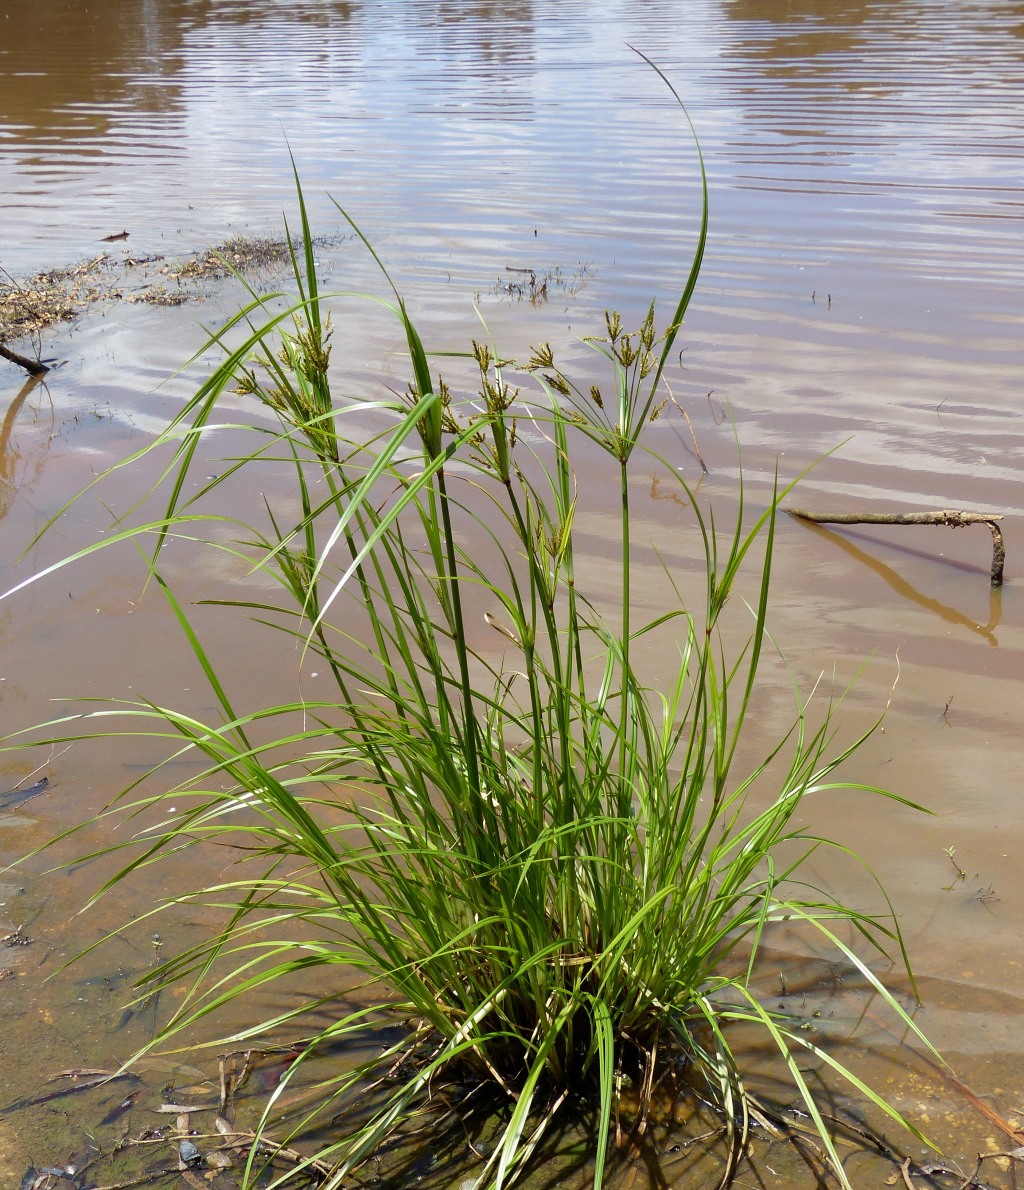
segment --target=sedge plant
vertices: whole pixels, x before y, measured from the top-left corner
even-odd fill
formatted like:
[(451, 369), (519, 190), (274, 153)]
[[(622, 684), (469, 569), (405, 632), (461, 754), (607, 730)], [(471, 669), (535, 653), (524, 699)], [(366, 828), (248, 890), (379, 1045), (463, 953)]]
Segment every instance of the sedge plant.
[[(339, 1113), (377, 1072), (398, 1070), (350, 1127), (337, 1126), (308, 1159), (327, 1188), (340, 1187), (446, 1081), (490, 1086), (503, 1107), (495, 1144), (477, 1172), (480, 1188), (509, 1186), (528, 1167), (553, 1119), (589, 1102), (595, 1187), (605, 1181), (621, 1082), (629, 1072), (641, 1086), (641, 1115), (662, 1070), (684, 1060), (694, 1094), (713, 1104), (739, 1151), (751, 1098), (730, 1039), (737, 1024), (759, 1024), (773, 1041), (840, 1183), (847, 1178), (803, 1064), (809, 1059), (839, 1074), (887, 1116), (920, 1135), (885, 1099), (752, 989), (762, 937), (775, 921), (800, 922), (846, 956), (910, 1031), (918, 1029), (849, 939), (905, 957), (895, 917), (864, 914), (799, 878), (801, 863), (822, 845), (796, 818), (806, 800), (848, 785), (834, 771), (856, 747), (834, 748), (829, 713), (814, 727), (797, 698), (791, 728), (755, 765), (736, 769), (764, 651), (778, 493), (752, 518), (742, 502), (724, 531), (673, 466), (661, 464), (644, 439), (661, 406), (664, 372), (699, 275), (707, 230), (707, 186), (701, 159), (703, 206), (697, 245), (679, 301), (660, 330), (654, 305), (632, 331), (612, 312), (590, 345), (595, 366), (580, 380), (542, 344), (517, 372), (482, 334), (464, 358), (479, 380), (471, 396), (454, 395), (439, 378), (398, 289), (381, 301), (398, 321), (409, 353), (408, 392), (376, 403), (338, 398), (330, 364), (332, 298), (321, 294), (301, 188), (293, 301), (258, 295), (209, 341), (223, 360), (156, 445), (175, 453), (160, 479), (169, 493), (160, 517), (110, 534), (108, 541), (152, 539), (148, 563), (218, 701), (215, 721), (145, 702), (93, 706), (50, 727), (53, 740), (134, 731), (206, 759), (201, 776), (149, 797), (130, 789), (105, 813), (134, 815), (127, 860), (102, 892), (126, 882), (138, 868), (210, 841), (238, 848), (233, 874), (183, 898), (225, 907), (224, 926), (159, 966), (150, 985), (190, 988), (153, 1043), (165, 1044), (250, 992), (302, 975), (305, 998), (230, 1036), (245, 1044), (315, 1018), (305, 1051), (379, 1027), (383, 1009), (408, 1025), (374, 1060), (327, 1081), (304, 1126)], [(295, 639), (332, 693), (238, 713), (202, 642), (199, 614), (188, 611), (160, 574), (167, 535), (201, 536), (205, 522), (217, 526), (208, 548), (232, 550), (273, 582), (281, 598), (219, 601)], [(638, 611), (631, 477), (658, 465), (689, 506), (704, 573), (673, 576), (679, 603), (652, 618)], [(619, 518), (616, 594), (588, 595), (576, 571), (579, 448), (614, 487)], [(247, 429), (254, 443), (217, 477), (192, 487), (199, 449), (225, 395), (242, 390), (265, 410)], [(272, 500), (224, 546), (224, 517), (207, 510), (227, 483), (249, 483), (264, 465), (287, 474), (295, 514), (285, 521)], [(720, 618), (751, 571), (749, 635), (731, 650)], [(635, 654), (654, 637), (671, 673), (644, 678)], [(358, 1009), (337, 1009), (343, 992), (359, 987)], [(492, 630), (481, 645), (480, 606)]]

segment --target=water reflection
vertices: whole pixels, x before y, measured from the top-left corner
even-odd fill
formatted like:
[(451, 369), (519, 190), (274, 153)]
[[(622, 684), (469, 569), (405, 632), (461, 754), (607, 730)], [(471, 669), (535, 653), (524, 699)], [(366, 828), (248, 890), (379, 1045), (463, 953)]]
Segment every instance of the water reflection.
[[(765, 128), (788, 139), (791, 165), (803, 164), (817, 152), (816, 142), (827, 138), (823, 164), (832, 156), (853, 172), (847, 183), (875, 175), (894, 185), (913, 188), (927, 178), (939, 193), (963, 193), (1005, 182), (1004, 200), (1018, 196), (1020, 125), (1014, 103), (1021, 101), (1024, 3), (944, 6), (940, 17), (934, 5), (917, 0), (904, 3), (855, 2), (837, 5), (825, 0), (726, 0), (721, 11), (735, 28), (724, 55), (742, 69), (741, 93), (748, 95), (747, 118), (760, 134)], [(974, 44), (985, 44), (984, 63), (963, 48)], [(1011, 155), (996, 150), (982, 169), (978, 160), (1009, 142)], [(754, 95), (766, 96), (771, 87), (773, 102), (756, 102)]]
[[(879, 576), (897, 595), (938, 616), (943, 621), (963, 628), (982, 637), (991, 647), (997, 647), (999, 643), (994, 631), (999, 625), (1002, 607), (1002, 592), (1000, 588), (989, 587), (989, 615), (987, 623), (982, 624), (954, 608), (920, 591), (897, 571), (855, 544), (849, 537), (859, 537), (866, 541), (874, 540), (856, 533), (841, 534), (820, 525), (801, 522), (813, 533), (818, 535)], [(894, 547), (905, 553), (934, 560), (934, 555), (902, 547)]]
[[(868, 38), (864, 28), (885, 19), (885, 5), (868, 0), (854, 0), (838, 5), (829, 0), (725, 0), (722, 10), (725, 17), (748, 26), (728, 48), (728, 55), (744, 56), (781, 78), (797, 78), (808, 75), (814, 67), (814, 60), (824, 55), (848, 55), (856, 52)], [(830, 67), (834, 69), (836, 62), (830, 61)]]
[[(155, 4), (148, 0), (122, 4), (117, 0), (94, 0), (87, 6), (74, 1), (38, 3), (32, 0), (9, 0), (0, 19), (0, 67), (6, 83), (0, 90), (0, 121), (5, 135), (33, 140), (41, 136), (58, 137), (73, 131), (75, 137), (104, 136), (114, 119), (114, 109), (130, 101), (132, 107), (154, 111), (166, 110), (170, 100), (165, 82), (181, 70), (180, 16), (186, 4)], [(139, 86), (138, 76), (145, 76), (149, 85)]]
[[(85, 6), (15, 0), (0, 16), (0, 143), (9, 159), (6, 179), (9, 233), (0, 243), (0, 260), (15, 275), (44, 270), (86, 254), (103, 236), (123, 226), (152, 254), (185, 237), (184, 252), (224, 239), (226, 228), (247, 228), (255, 217), (267, 231), (289, 197), (287, 135), (316, 204), (318, 183), (351, 201), (364, 187), (391, 224), (408, 224), (410, 203), (422, 220), (429, 189), (454, 196), (496, 174), (492, 191), (500, 199), (512, 176), (527, 177), (530, 157), (496, 131), (485, 146), (471, 129), (481, 121), (509, 126), (534, 120), (537, 34), (532, 3), (412, 3), (400, 6), (332, 2), (302, 3), (104, 0)], [(322, 202), (313, 217), (332, 219), (330, 203)], [(489, 150), (496, 157), (493, 166), (480, 158)], [(571, 269), (579, 260), (552, 261)]]
[[(761, 26), (755, 38), (751, 29), (749, 40), (739, 42), (743, 47), (766, 58), (788, 59), (790, 69), (799, 65), (801, 59), (847, 50), (874, 38), (869, 29), (887, 28), (901, 39), (911, 40), (924, 28), (934, 29), (935, 6), (921, 0), (847, 0), (842, 5), (830, 0), (723, 0), (722, 13), (726, 19)], [(989, 3), (963, 3), (943, 14), (963, 30), (988, 30), (995, 18), (1009, 37), (1024, 38), (1024, 5), (1017, 0), (998, 5), (998, 11)]]
[(331, 89), (338, 84), (336, 50), (359, 33), (361, 50), (375, 37), (386, 55), (390, 28), (401, 27), (428, 49), (428, 61), (444, 60), (444, 86), (467, 70), (499, 85), (524, 81), (520, 73), (534, 61), (533, 3), (500, 4), (483, 2), (413, 3), (391, 11), (338, 0), (277, 4), (261, 0), (215, 3), (210, 0), (95, 0), (87, 6), (72, 2), (11, 0), (0, 15), (0, 62), (6, 82), (0, 93), (0, 127), (5, 138), (32, 142), (60, 137), (105, 137), (115, 125), (121, 109), (154, 113), (180, 111), (195, 67), (194, 52), (223, 36), (231, 57), (207, 63), (205, 69), (221, 68), (227, 78), (259, 74), (262, 84), (288, 74), (297, 59), (308, 73), (307, 83), (315, 87), (318, 79)]
[(46, 437), (40, 438), (41, 448), (28, 457), (23, 453), (15, 433), (16, 422), (30, 394), (42, 384), (42, 377), (30, 377), (11, 402), (0, 425), (0, 521), (4, 518), (20, 490), (35, 481), (41, 474), (46, 461), (50, 439)]

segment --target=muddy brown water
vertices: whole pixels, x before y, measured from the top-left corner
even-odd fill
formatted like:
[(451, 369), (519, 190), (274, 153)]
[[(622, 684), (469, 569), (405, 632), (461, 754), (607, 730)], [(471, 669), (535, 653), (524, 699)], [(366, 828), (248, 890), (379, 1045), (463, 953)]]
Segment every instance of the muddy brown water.
[[(797, 0), (698, 0), (694, 3), (437, 4), (11, 0), (0, 12), (0, 265), (19, 278), (108, 252), (110, 259), (189, 256), (232, 235), (275, 235), (291, 198), (287, 138), (304, 179), (316, 228), (337, 235), (344, 227), (326, 191), (353, 212), (390, 266), (431, 346), (462, 349), (476, 332), (474, 301), (508, 355), (546, 339), (580, 367), (592, 366), (576, 337), (599, 330), (605, 306), (638, 322), (652, 296), (666, 318), (694, 243), (699, 197), (694, 151), (671, 97), (625, 43), (654, 56), (687, 100), (708, 164), (712, 221), (705, 266), (670, 385), (688, 411), (710, 473), (702, 492), (728, 508), (737, 475), (732, 435), (719, 413), (732, 408), (752, 503), (766, 500), (775, 465), (786, 480), (837, 446), (800, 485), (799, 504), (820, 510), (973, 508), (1005, 515), (1007, 583), (990, 592), (986, 530), (902, 529), (833, 533), (786, 521), (779, 526), (771, 625), (804, 690), (820, 676), (840, 689), (870, 660), (839, 715), (848, 739), (892, 701), (884, 726), (861, 750), (851, 775), (928, 807), (928, 817), (862, 795), (837, 795), (807, 809), (809, 824), (860, 851), (897, 904), (926, 1003), (918, 1018), (963, 1081), (1009, 1119), (1023, 1114), (1024, 660), (1021, 385), (1024, 355), (1024, 4)], [(79, 504), (20, 562), (32, 535), (99, 471), (149, 441), (206, 373), (204, 362), (174, 374), (239, 297), (229, 286), (209, 287), (183, 307), (102, 304), (42, 341), (62, 366), (29, 391), (15, 366), (0, 365), (0, 568), (4, 589), (102, 533), (110, 515), (93, 499)], [(63, 957), (146, 908), (160, 891), (154, 879), (78, 918), (102, 864), (49, 877), (39, 860), (2, 876), (3, 934), (22, 924), (33, 945), (3, 949), (0, 1100), (14, 1102), (61, 1068), (112, 1065), (145, 1037), (144, 1020), (117, 1029), (124, 1001), (117, 974), (149, 963), (156, 928), (168, 946), (207, 918), (141, 923), (82, 967), (58, 974)], [(140, 596), (141, 576), (128, 551), (83, 561), (0, 603), (0, 729), (6, 735), (53, 714), (55, 696), (145, 696), (210, 709), (163, 607)], [(1006, 1139), (953, 1088), (897, 1050), (852, 989), (842, 990), (778, 938), (780, 970), (806, 971), (851, 1054), (966, 1167)], [(9, 862), (104, 804), (154, 752), (136, 742), (0, 761), (3, 790), (44, 760), (52, 789), (0, 817), (0, 856)], [(358, 303), (338, 304), (335, 361), (340, 387), (369, 395), (402, 376), (397, 328)], [(31, 1159), (59, 1163), (97, 1120), (71, 1100), (0, 1117), (0, 1162), (16, 1180)], [(211, 611), (206, 628), (232, 685), (256, 701), (283, 688), (258, 636)], [(685, 510), (639, 476), (644, 542), (671, 552), (686, 527)], [(366, 255), (348, 239), (321, 253), (328, 286), (381, 291)], [(793, 706), (782, 672), (768, 671), (752, 744), (772, 739)], [(204, 569), (169, 552), (169, 575), (196, 595), (241, 583), (237, 568)], [(877, 908), (877, 895), (863, 870), (821, 860), (815, 876)], [(675, 417), (654, 428), (653, 443), (697, 479), (688, 428)], [(598, 506), (584, 520), (591, 572), (599, 583), (611, 522)], [(127, 474), (104, 490), (115, 511), (129, 506), (147, 477)], [(525, 268), (550, 278), (545, 302), (508, 292)], [(167, 1058), (150, 1083), (190, 1079)]]

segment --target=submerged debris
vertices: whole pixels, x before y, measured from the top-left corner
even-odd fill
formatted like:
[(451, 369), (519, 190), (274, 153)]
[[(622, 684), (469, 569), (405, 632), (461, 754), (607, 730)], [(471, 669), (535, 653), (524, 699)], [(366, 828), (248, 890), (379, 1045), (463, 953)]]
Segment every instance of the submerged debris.
[(506, 266), (505, 271), (509, 276), (498, 279), (493, 289), (497, 296), (510, 298), (516, 301), (527, 301), (536, 306), (546, 304), (556, 292), (566, 297), (572, 297), (585, 287), (594, 270), (591, 263), (582, 263), (568, 274), (558, 266), (547, 269)]
[(27, 337), (47, 327), (76, 317), (87, 305), (102, 299), (118, 296), (111, 272), (113, 266), (107, 253), (103, 253), (79, 265), (38, 274), (20, 283), (8, 274), (0, 273), (0, 342)]
[(17, 788), (0, 793), (0, 810), (8, 810), (16, 806), (23, 804), (49, 789), (49, 780), (48, 776), (44, 776), (31, 785), (23, 788)]
[(292, 249), (287, 241), (261, 237), (235, 236), (194, 256), (178, 257), (155, 256), (117, 257), (104, 252), (80, 264), (43, 273), (18, 281), (0, 267), (0, 344), (30, 337), (51, 326), (74, 319), (93, 303), (119, 301), (174, 307), (203, 297), (197, 282), (222, 280), (235, 273), (248, 277), (289, 267)]
[(37, 1168), (31, 1165), (24, 1175), (19, 1186), (19, 1190), (61, 1190), (74, 1187), (74, 1183), (67, 1177), (64, 1169), (56, 1167), (47, 1167)]
[(202, 255), (163, 269), (172, 279), (195, 277), (212, 278), (223, 278), (234, 272), (246, 274), (290, 266), (292, 248), (286, 241), (262, 237), (237, 236), (230, 239)]
[(178, 1154), (182, 1169), (200, 1163), (202, 1159), (202, 1154), (199, 1148), (191, 1140), (183, 1139), (179, 1142), (178, 1149)]

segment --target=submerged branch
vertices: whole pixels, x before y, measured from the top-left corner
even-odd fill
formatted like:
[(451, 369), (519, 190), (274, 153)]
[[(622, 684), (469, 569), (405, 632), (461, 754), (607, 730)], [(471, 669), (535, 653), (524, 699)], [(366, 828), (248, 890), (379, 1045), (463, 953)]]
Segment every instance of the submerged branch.
[(1003, 519), (1001, 515), (997, 514), (948, 509), (929, 512), (897, 513), (816, 513), (801, 509), (790, 508), (785, 510), (791, 516), (817, 524), (873, 524), (896, 525), (942, 525), (954, 528), (975, 524), (985, 524), (990, 528), (993, 539), (993, 557), (990, 575), (991, 586), (1000, 587), (1003, 583), (1003, 571), (1005, 560), (1005, 547), (1001, 531), (996, 523)]

